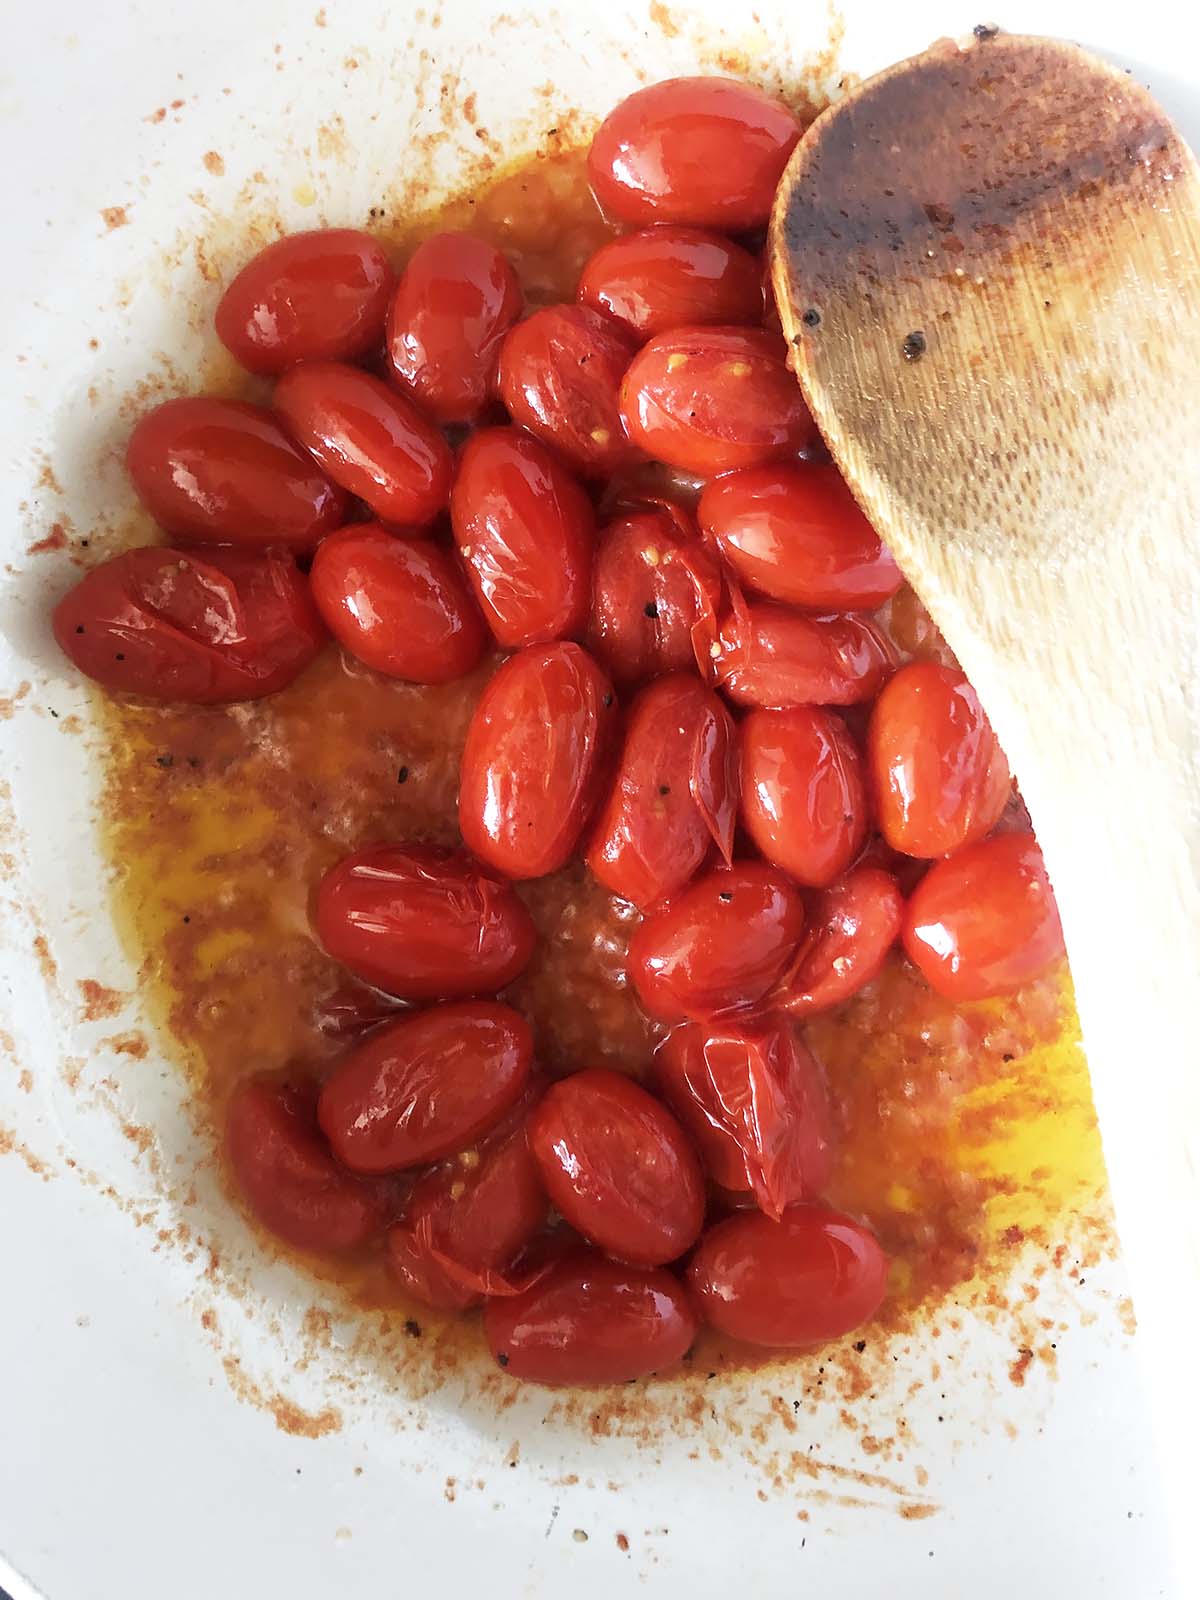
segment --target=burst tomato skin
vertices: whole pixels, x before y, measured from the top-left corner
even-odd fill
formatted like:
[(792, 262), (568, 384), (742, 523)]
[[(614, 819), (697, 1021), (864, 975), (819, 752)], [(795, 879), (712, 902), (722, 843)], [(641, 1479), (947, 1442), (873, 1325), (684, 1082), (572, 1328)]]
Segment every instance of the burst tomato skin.
[(841, 875), (859, 853), (865, 839), (869, 820), (865, 776), (860, 753), (844, 722), (835, 714), (816, 707), (798, 706), (785, 709), (751, 711), (741, 725), (741, 815), (748, 834), (763, 855), (806, 887), (825, 887)]
[(230, 1103), (225, 1124), (225, 1148), (235, 1179), (255, 1214), (274, 1234), (300, 1249), (337, 1253), (356, 1249), (381, 1230), (386, 1216), (378, 1189), (342, 1168), (335, 1159), (316, 1122), (316, 1086), (296, 1077), (259, 1075), (240, 1084)]
[(474, 432), (461, 451), (451, 502), (451, 517), (461, 561), (487, 624), (500, 647), (511, 650), (581, 634), (587, 618), (590, 594), (594, 516), (588, 496), (559, 460), (545, 446), (514, 428), (489, 428)]
[(910, 856), (931, 858), (948, 855), (984, 837), (995, 826), (1011, 794), (1011, 780), (1007, 761), (971, 685), (961, 672), (929, 660), (904, 665), (884, 687), (872, 710), (867, 739), (867, 751), (880, 830), (889, 846)]
[(622, 235), (599, 248), (584, 267), (577, 290), (580, 301), (619, 320), (643, 341), (681, 326), (754, 324), (760, 320), (763, 306), (762, 282), (757, 261), (747, 250), (714, 232), (693, 228), (662, 226)]
[(496, 1362), (514, 1378), (555, 1387), (621, 1384), (673, 1366), (683, 1358), (696, 1336), (697, 1318), (683, 1285), (666, 1269), (636, 1267), (615, 1262), (589, 1251), (563, 1260), (517, 1297), (489, 1299), (484, 1314), (485, 1337)]
[(595, 135), (588, 156), (588, 172), (596, 198), (609, 216), (633, 224), (676, 223), (740, 232), (762, 227), (768, 219), (777, 185), (801, 131), (797, 118), (782, 102), (745, 83), (723, 76), (674, 78), (653, 84), (629, 96), (608, 115)]
[(263, 375), (275, 375), (304, 360), (354, 361), (369, 354), (381, 341), (388, 304), (396, 280), (387, 257), (377, 240), (360, 230), (326, 228), (297, 233), (281, 238), (257, 253), (236, 275), (218, 303), (215, 319), (216, 334), (245, 369)]
[(156, 546), (129, 550), (93, 568), (57, 603), (52, 622), (56, 642), (77, 668), (105, 688), (150, 699), (213, 705), (260, 698), (288, 686), (317, 655), (326, 638), (305, 578), (285, 550), (257, 552), (223, 547), (175, 548)]
[(904, 917), (904, 900), (894, 876), (882, 868), (864, 861), (816, 897), (792, 967), (773, 996), (774, 1002), (793, 1016), (802, 1017), (832, 1008), (848, 999), (877, 977), (899, 936)]
[(201, 396), (173, 399), (157, 406), (140, 418), (129, 439), (125, 457), (127, 471), (140, 500), (161, 528), (181, 540), (262, 547), (280, 545), (305, 554), (346, 519), (347, 501), (344, 493), (293, 440), (268, 409), (247, 403)]
[(895, 652), (884, 634), (870, 619), (853, 613), (809, 616), (769, 602), (742, 603), (732, 608), (722, 621), (713, 659), (718, 686), (737, 704), (770, 708), (800, 705), (848, 706), (873, 700), (895, 667)]
[(707, 1020), (749, 1010), (761, 1002), (786, 969), (798, 943), (804, 923), (804, 905), (799, 888), (775, 868), (759, 862), (743, 862), (709, 871), (641, 923), (629, 941), (628, 972), (642, 1006), (652, 1017), (662, 1021)]
[(599, 800), (615, 729), (615, 697), (608, 679), (584, 649), (570, 642), (529, 647), (503, 663), (484, 690), (469, 727), (462, 759), (458, 817), (464, 842), (480, 860), (511, 879), (538, 878), (563, 866), (574, 852)]
[(1009, 993), (1040, 974), (1065, 952), (1061, 924), (1039, 846), (1030, 835), (1009, 832), (984, 839), (935, 864), (918, 884), (908, 903), (902, 933), (905, 951), (938, 994), (955, 1001), (976, 1000)]
[(688, 1283), (704, 1318), (722, 1333), (747, 1343), (780, 1349), (805, 1347), (844, 1336), (874, 1315), (887, 1291), (888, 1261), (876, 1238), (861, 1223), (829, 1208), (816, 1204), (791, 1207), (778, 1221), (752, 1211), (741, 1212), (708, 1229), (688, 1268)]
[(615, 894), (643, 908), (683, 888), (699, 868), (714, 843), (727, 864), (731, 859), (737, 808), (737, 732), (730, 715), (717, 696), (696, 678), (674, 673), (644, 687), (629, 708), (624, 745), (606, 801), (602, 804), (585, 857), (594, 876)]
[(319, 1121), (339, 1160), (354, 1172), (385, 1173), (437, 1161), (474, 1143), (516, 1104), (529, 1081), (533, 1039), (527, 1023), (512, 1009), (499, 1003), (460, 1002), (406, 1015), (378, 1029), (345, 1055), (320, 1093)]
[(516, 275), (506, 257), (487, 241), (467, 233), (443, 232), (424, 240), (407, 263), (387, 315), (387, 345), (390, 370), (395, 380), (437, 423), (473, 423), (486, 408), (496, 374), (502, 340), (522, 312), (522, 295)]
[(537, 939), (530, 915), (509, 885), (494, 880), (462, 854), (420, 844), (366, 846), (340, 861), (326, 873), (317, 891), (315, 919), (318, 936), (325, 951), (357, 976), (389, 994), (411, 1001), (448, 999), (494, 992), (509, 984), (527, 966)]

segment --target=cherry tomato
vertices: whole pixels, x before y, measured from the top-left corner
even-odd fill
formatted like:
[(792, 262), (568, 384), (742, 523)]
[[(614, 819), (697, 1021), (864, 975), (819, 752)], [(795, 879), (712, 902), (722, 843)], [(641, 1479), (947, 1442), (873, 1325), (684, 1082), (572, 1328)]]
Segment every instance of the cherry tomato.
[(764, 1213), (777, 1219), (789, 1205), (819, 1193), (829, 1179), (833, 1164), (832, 1117), (821, 1069), (792, 1026), (774, 1019), (756, 1025), (687, 1023), (673, 1030), (654, 1055), (655, 1085), (692, 1138), (713, 1181), (733, 1192), (751, 1190)]
[(513, 419), (560, 452), (574, 468), (589, 475), (609, 475), (638, 458), (622, 423), (618, 402), (618, 388), (637, 347), (637, 340), (623, 324), (588, 305), (557, 305), (540, 309), (511, 329), (502, 345), (499, 368), (499, 394)]
[(755, 861), (709, 871), (659, 911), (645, 918), (630, 939), (627, 970), (645, 1011), (662, 1021), (701, 1020), (748, 1009), (761, 1000), (784, 973), (799, 941), (804, 922), (803, 898), (797, 886), (775, 869)]
[(594, 518), (589, 498), (556, 458), (543, 445), (510, 427), (474, 432), (462, 450), (451, 502), (451, 518), (461, 557), (488, 626), (499, 644), (509, 650), (581, 633), (586, 619), (589, 599)]
[(897, 591), (903, 580), (898, 567), (862, 513), (836, 467), (781, 463), (732, 473), (707, 485), (698, 512), (704, 532), (715, 542), (739, 579), (749, 588), (783, 603), (820, 610), (874, 610)]
[(318, 936), (327, 953), (359, 977), (390, 994), (416, 1002), (493, 992), (508, 985), (527, 965), (536, 943), (535, 928), (524, 906), (510, 886), (488, 877), (464, 855), (422, 844), (369, 846), (341, 860), (323, 877), (317, 894), (315, 919)]
[(1038, 845), (1028, 834), (1008, 833), (983, 840), (934, 865), (917, 886), (908, 904), (903, 930), (904, 949), (936, 992), (952, 1000), (975, 1000), (1011, 992), (1041, 973), (1063, 954), (1064, 944), (1058, 911)]
[(597, 199), (607, 213), (624, 222), (640, 224), (660, 222), (684, 223), (741, 233), (766, 224), (780, 178), (802, 130), (796, 116), (786, 105), (755, 87), (727, 77), (707, 76), (664, 80), (634, 93), (616, 107), (599, 127), (589, 151), (588, 172)]
[(59, 646), (78, 669), (107, 688), (151, 699), (206, 704), (255, 699), (276, 692), (292, 682), (317, 654), (326, 638), (303, 575), (284, 551), (255, 552), (217, 547), (186, 550), (157, 546), (127, 551), (90, 570), (60, 601), (53, 612), (53, 631)]
[(527, 1106), (522, 1105), (480, 1145), (465, 1150), (423, 1176), (414, 1187), (399, 1222), (387, 1231), (387, 1251), (390, 1268), (406, 1290), (417, 1298), (436, 1307), (458, 1310), (474, 1303), (482, 1295), (512, 1294), (525, 1286), (526, 1275), (512, 1269), (547, 1219), (548, 1205), (526, 1137)]
[(387, 1021), (394, 1019), (405, 1003), (347, 975), (335, 982), (333, 986), (314, 1000), (311, 1012), (312, 1021), (320, 1033), (335, 1039), (352, 1039)]
[(265, 247), (238, 272), (219, 302), (215, 316), (216, 334), (243, 367), (258, 374), (277, 375), (296, 362), (312, 360), (353, 361), (368, 354), (381, 342), (388, 305), (395, 281), (387, 256), (376, 239), (358, 230), (329, 228), (296, 233)]
[(479, 858), (512, 879), (540, 877), (566, 864), (595, 808), (615, 724), (614, 694), (606, 677), (588, 654), (577, 645), (565, 643), (527, 648), (505, 662), (491, 679), (478, 703), (468, 731), (461, 767), (459, 821), (464, 842)]
[(957, 670), (959, 663), (935, 625), (929, 612), (914, 590), (906, 582), (881, 610), (879, 620), (904, 658), (936, 661)]
[(287, 371), (274, 389), (273, 403), (291, 431), (335, 482), (364, 501), (379, 519), (401, 526), (421, 527), (432, 521), (447, 505), (452, 477), (451, 451), (439, 430), (404, 396), (364, 370), (336, 362), (308, 362)]
[(854, 995), (880, 973), (888, 953), (899, 936), (905, 904), (894, 876), (876, 865), (861, 864), (816, 897), (792, 967), (772, 999), (792, 1015), (804, 1016), (831, 1008)]
[(511, 1008), (497, 1003), (461, 1002), (406, 1015), (380, 1028), (345, 1055), (320, 1095), (319, 1121), (338, 1158), (355, 1172), (382, 1173), (436, 1161), (468, 1146), (491, 1128), (519, 1101), (529, 1079), (533, 1041), (527, 1022)]
[(659, 227), (624, 235), (602, 246), (584, 267), (577, 292), (580, 301), (619, 319), (643, 340), (682, 326), (758, 323), (762, 315), (763, 295), (759, 263), (749, 252), (717, 234), (687, 227)]
[(637, 696), (629, 711), (624, 747), (608, 798), (602, 807), (585, 857), (592, 873), (611, 891), (641, 908), (682, 889), (700, 867), (714, 842), (727, 863), (731, 860), (737, 805), (737, 735), (732, 719), (716, 694), (694, 677), (674, 673), (647, 686)]
[(376, 523), (347, 526), (321, 543), (310, 570), (313, 597), (324, 621), (343, 647), (376, 671), (413, 682), (429, 684), (446, 683), (471, 671), (483, 653), (487, 636), (476, 605), (451, 557), (429, 541), (398, 538)]
[(293, 1246), (307, 1250), (341, 1252), (355, 1249), (383, 1228), (385, 1218), (379, 1189), (339, 1167), (316, 1121), (316, 1087), (300, 1080), (259, 1076), (241, 1084), (232, 1097), (226, 1119), (225, 1148), (236, 1182), (257, 1216), (274, 1233)]
[(778, 707), (797, 705), (852, 705), (873, 699), (893, 669), (896, 660), (888, 639), (869, 619), (854, 613), (810, 617), (768, 602), (735, 605), (723, 620), (714, 650), (715, 671), (721, 689), (739, 705)]
[(157, 523), (171, 535), (188, 540), (246, 545), (282, 545), (306, 553), (345, 520), (347, 497), (289, 437), (269, 410), (255, 405), (205, 397), (188, 397), (165, 402), (144, 415), (133, 429), (126, 451), (126, 467), (140, 500)]
[(621, 386), (621, 410), (630, 439), (650, 455), (674, 467), (706, 477), (795, 455), (817, 435), (797, 382), (786, 366), (784, 347), (778, 338), (760, 329), (737, 327), (684, 328), (656, 336), (633, 358)]
[(863, 760), (843, 721), (836, 714), (808, 705), (785, 709), (752, 711), (741, 724), (741, 813), (744, 826), (760, 852), (802, 884), (813, 887), (826, 886), (842, 874), (862, 848), (869, 822)]
[(597, 541), (592, 574), (592, 610), (587, 639), (596, 655), (619, 683), (630, 683), (665, 672), (690, 669), (698, 659), (707, 664), (716, 635), (721, 586), (718, 567), (696, 538), (689, 536), (686, 515), (675, 506), (633, 512), (607, 525)]
[(410, 392), (427, 413), (440, 423), (466, 423), (474, 421), (486, 407), (496, 372), (502, 338), (521, 313), (522, 295), (515, 272), (503, 254), (486, 240), (466, 233), (446, 232), (431, 236), (419, 245), (406, 266), (388, 314), (387, 338), (391, 372), (398, 383)]
[(484, 1333), (495, 1360), (512, 1377), (551, 1386), (621, 1384), (677, 1364), (687, 1352), (696, 1336), (697, 1320), (682, 1284), (666, 1269), (628, 1267), (588, 1251), (559, 1262), (534, 1285), (515, 1297), (489, 1299), (484, 1312)]
[(643, 1266), (656, 1266), (679, 1258), (698, 1238), (704, 1215), (704, 1185), (698, 1161), (679, 1124), (660, 1102), (625, 1075), (606, 1069), (590, 1069), (553, 1083), (530, 1118), (529, 1144), (551, 1202), (570, 1226), (615, 1257)]
[(903, 666), (883, 689), (873, 709), (868, 732), (867, 749), (880, 830), (890, 847), (912, 856), (928, 858), (947, 855), (983, 837), (996, 824), (1011, 794), (1009, 766), (972, 687), (960, 671), (928, 661)]
[(724, 1334), (750, 1344), (779, 1348), (798, 1348), (842, 1337), (873, 1316), (886, 1294), (889, 1262), (874, 1235), (851, 1217), (817, 1204), (792, 1207), (777, 1221), (757, 1212), (741, 1212), (707, 1231), (688, 1268), (688, 1283), (706, 1320)]

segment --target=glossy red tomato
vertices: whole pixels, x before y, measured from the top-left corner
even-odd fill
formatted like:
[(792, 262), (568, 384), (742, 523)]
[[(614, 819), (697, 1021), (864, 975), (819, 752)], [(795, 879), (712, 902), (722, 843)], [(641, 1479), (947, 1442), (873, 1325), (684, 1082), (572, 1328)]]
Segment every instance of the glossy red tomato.
[(451, 450), (440, 432), (408, 398), (365, 371), (337, 362), (309, 362), (288, 370), (276, 386), (272, 401), (290, 430), (336, 483), (363, 500), (376, 516), (394, 525), (420, 527), (430, 523), (448, 503), (452, 474)]
[(381, 343), (388, 304), (395, 281), (387, 256), (376, 238), (358, 230), (327, 228), (297, 233), (280, 239), (260, 251), (239, 271), (221, 298), (214, 318), (217, 335), (243, 367), (258, 374), (276, 375), (297, 362), (311, 360), (353, 361), (368, 354)]
[(372, 845), (344, 858), (325, 874), (317, 893), (315, 919), (319, 940), (330, 956), (379, 989), (408, 1000), (422, 1001), (494, 992), (506, 986), (526, 967), (537, 938), (529, 914), (511, 887), (484, 874), (465, 855), (422, 844)]
[(255, 552), (216, 547), (185, 550), (158, 546), (127, 551), (90, 570), (60, 601), (52, 614), (55, 641), (79, 670), (107, 688), (147, 698), (203, 704), (255, 699), (284, 688), (311, 662), (326, 639), (305, 579), (284, 551)]
[(867, 740), (867, 752), (880, 830), (890, 847), (912, 856), (930, 858), (949, 854), (986, 835), (997, 822), (1009, 798), (1012, 786), (1008, 765), (973, 688), (960, 671), (927, 660), (902, 667), (884, 687), (872, 711)]
[(668, 1270), (621, 1265), (589, 1251), (557, 1263), (545, 1276), (516, 1297), (489, 1299), (484, 1314), (484, 1332), (495, 1361), (513, 1377), (550, 1386), (620, 1384), (676, 1365), (686, 1353), (696, 1336), (697, 1319), (683, 1286)]
[(691, 1136), (713, 1181), (732, 1192), (751, 1190), (760, 1208), (775, 1219), (791, 1204), (819, 1193), (828, 1181), (833, 1165), (832, 1117), (821, 1068), (791, 1025), (774, 1018), (755, 1025), (686, 1023), (674, 1029), (657, 1050), (654, 1063), (655, 1085)]
[(395, 380), (408, 390), (427, 413), (441, 423), (473, 422), (486, 406), (496, 374), (501, 341), (522, 310), (522, 295), (516, 275), (506, 257), (486, 240), (467, 233), (447, 232), (433, 235), (420, 244), (406, 265), (388, 315), (387, 337), (390, 366)]
[(756, 1345), (778, 1348), (798, 1348), (839, 1338), (875, 1315), (887, 1290), (888, 1260), (874, 1235), (853, 1218), (818, 1204), (790, 1208), (778, 1222), (757, 1212), (740, 1212), (707, 1231), (688, 1268), (688, 1282), (705, 1319), (725, 1335)]
[(795, 378), (787, 369), (783, 344), (777, 337), (760, 329), (737, 327), (682, 328), (651, 339), (631, 362), (621, 387), (621, 410), (630, 439), (650, 456), (704, 478), (794, 455), (816, 438), (816, 430)]
[(698, 1238), (704, 1215), (704, 1185), (697, 1157), (674, 1116), (657, 1100), (626, 1075), (606, 1069), (590, 1069), (553, 1083), (529, 1120), (529, 1144), (550, 1200), (571, 1227), (615, 1257), (643, 1266), (656, 1266), (679, 1258)]
[(903, 580), (898, 567), (862, 513), (835, 466), (780, 463), (729, 474), (709, 483), (698, 506), (701, 525), (746, 587), (786, 604), (821, 610), (874, 610), (898, 590)]
[(596, 806), (615, 727), (615, 699), (610, 683), (591, 657), (577, 645), (565, 643), (527, 648), (505, 662), (491, 679), (478, 703), (468, 731), (461, 767), (459, 819), (463, 839), (479, 858), (512, 879), (534, 878), (559, 869), (570, 858)]
[(255, 1214), (274, 1233), (293, 1246), (307, 1250), (341, 1252), (357, 1248), (382, 1229), (386, 1219), (379, 1189), (346, 1171), (336, 1161), (316, 1121), (316, 1086), (297, 1078), (259, 1076), (240, 1084), (231, 1100), (226, 1119), (225, 1148), (234, 1177)]
[(983, 840), (934, 865), (917, 886), (909, 902), (903, 928), (904, 949), (936, 992), (952, 1000), (975, 1000), (1011, 992), (1041, 973), (1065, 952), (1057, 907), (1037, 842), (1026, 834), (1008, 833)]
[(430, 541), (399, 538), (377, 524), (350, 525), (322, 542), (312, 563), (311, 578), (313, 597), (325, 623), (345, 649), (378, 672), (413, 682), (432, 684), (446, 683), (472, 670), (482, 654), (488, 637), (478, 610), (452, 557)]
[(577, 292), (580, 301), (619, 319), (643, 340), (682, 326), (757, 324), (764, 310), (760, 264), (750, 252), (715, 233), (687, 227), (658, 227), (620, 236), (599, 248), (584, 267)]
[(714, 652), (715, 671), (720, 686), (731, 699), (742, 705), (770, 707), (797, 705), (853, 705), (873, 699), (895, 666), (895, 654), (885, 635), (869, 618), (853, 613), (809, 617), (766, 601), (737, 605), (723, 618)]
[(709, 871), (660, 910), (644, 919), (630, 940), (627, 969), (643, 1007), (652, 1016), (663, 1021), (702, 1020), (753, 1008), (782, 976), (797, 946), (804, 924), (804, 908), (800, 888), (775, 869), (757, 861)]
[(633, 93), (610, 113), (594, 136), (587, 166), (594, 193), (605, 211), (621, 221), (640, 224), (660, 222), (685, 223), (742, 233), (766, 224), (780, 177), (802, 130), (796, 116), (785, 104), (755, 87), (727, 77), (707, 76), (665, 80)]
[(741, 725), (741, 813), (744, 826), (760, 852), (803, 885), (823, 888), (842, 874), (862, 848), (868, 828), (868, 805), (862, 757), (844, 722), (836, 714), (810, 705), (750, 712)]
[(614, 893), (642, 908), (685, 887), (715, 844), (727, 863), (731, 860), (737, 808), (737, 733), (730, 715), (715, 693), (694, 677), (672, 673), (641, 690), (629, 709), (623, 750), (607, 798), (601, 808), (585, 856), (593, 875)]
[(191, 397), (168, 401), (145, 414), (132, 431), (126, 451), (126, 467), (141, 502), (167, 533), (187, 540), (260, 546), (281, 545), (306, 553), (345, 520), (347, 497), (289, 437), (272, 413), (260, 406), (208, 397)]
[(899, 937), (904, 911), (904, 901), (894, 876), (876, 865), (862, 863), (815, 898), (793, 966), (772, 999), (792, 1015), (804, 1016), (831, 1008), (855, 994), (880, 973), (888, 953)]
[(540, 309), (511, 329), (502, 345), (499, 368), (499, 394), (513, 419), (560, 452), (574, 468), (589, 475), (610, 475), (638, 458), (626, 434), (618, 404), (618, 388), (637, 347), (637, 340), (622, 323), (587, 305), (557, 305)]
[(571, 475), (544, 446), (513, 428), (494, 428), (475, 432), (462, 449), (451, 502), (451, 518), (460, 555), (484, 616), (499, 645), (510, 650), (583, 632), (589, 604), (594, 517), (589, 499)]
[(687, 517), (677, 506), (634, 511), (607, 525), (597, 541), (592, 571), (592, 609), (588, 632), (589, 645), (617, 682), (632, 683), (665, 672), (692, 669), (698, 660), (707, 665), (716, 636), (722, 585), (717, 564), (690, 531)]
[(418, 1299), (437, 1307), (458, 1310), (474, 1303), (482, 1295), (511, 1294), (526, 1286), (528, 1274), (513, 1268), (547, 1219), (548, 1203), (526, 1137), (527, 1106), (521, 1105), (488, 1138), (427, 1173), (415, 1184), (400, 1220), (387, 1233), (388, 1264), (404, 1288)]
[(381, 1173), (433, 1162), (473, 1144), (516, 1104), (529, 1081), (533, 1038), (527, 1022), (511, 1008), (498, 1003), (461, 1002), (412, 1013), (383, 1026), (344, 1056), (320, 1095), (319, 1121), (339, 1160), (356, 1172)]

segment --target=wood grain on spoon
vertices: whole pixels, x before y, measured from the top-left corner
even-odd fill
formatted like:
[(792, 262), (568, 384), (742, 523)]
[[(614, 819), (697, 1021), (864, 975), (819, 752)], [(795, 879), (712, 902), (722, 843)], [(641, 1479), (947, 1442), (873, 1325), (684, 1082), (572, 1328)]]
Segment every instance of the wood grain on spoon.
[(796, 371), (834, 456), (975, 682), (1028, 800), (1060, 902), (1126, 1259), (1133, 1277), (1145, 1370), (1153, 1388), (1169, 1488), (1180, 1491), (1175, 1527), (1184, 1559), (1197, 1563), (1185, 1501), (1200, 1444), (1200, 827), (1200, 189), (1194, 157), (1149, 95), (1125, 74), (1062, 42), (990, 36), (962, 49), (948, 41), (884, 73), (818, 119), (795, 152), (778, 194), (770, 239), (775, 288)]

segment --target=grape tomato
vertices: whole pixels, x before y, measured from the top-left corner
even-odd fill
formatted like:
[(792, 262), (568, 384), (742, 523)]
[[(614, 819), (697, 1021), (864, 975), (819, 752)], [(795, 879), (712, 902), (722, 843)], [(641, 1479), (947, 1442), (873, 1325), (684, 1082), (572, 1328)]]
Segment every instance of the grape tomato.
[(801, 1017), (826, 1010), (852, 997), (880, 974), (887, 956), (898, 939), (904, 915), (904, 901), (894, 875), (866, 861), (815, 897), (794, 963), (772, 999), (791, 1015)]
[(762, 855), (807, 887), (823, 887), (841, 875), (863, 847), (869, 821), (864, 767), (861, 755), (844, 722), (834, 713), (810, 705), (783, 709), (751, 711), (741, 724), (741, 816), (748, 834)]
[(722, 620), (712, 654), (716, 678), (721, 689), (737, 704), (770, 708), (800, 705), (850, 706), (872, 700), (895, 666), (895, 654), (887, 638), (872, 620), (857, 613), (809, 616), (767, 601), (735, 604)]
[(584, 267), (577, 294), (581, 302), (618, 319), (644, 341), (658, 334), (686, 326), (758, 323), (764, 303), (759, 263), (747, 250), (718, 234), (694, 228), (662, 226), (620, 236), (601, 247)]

